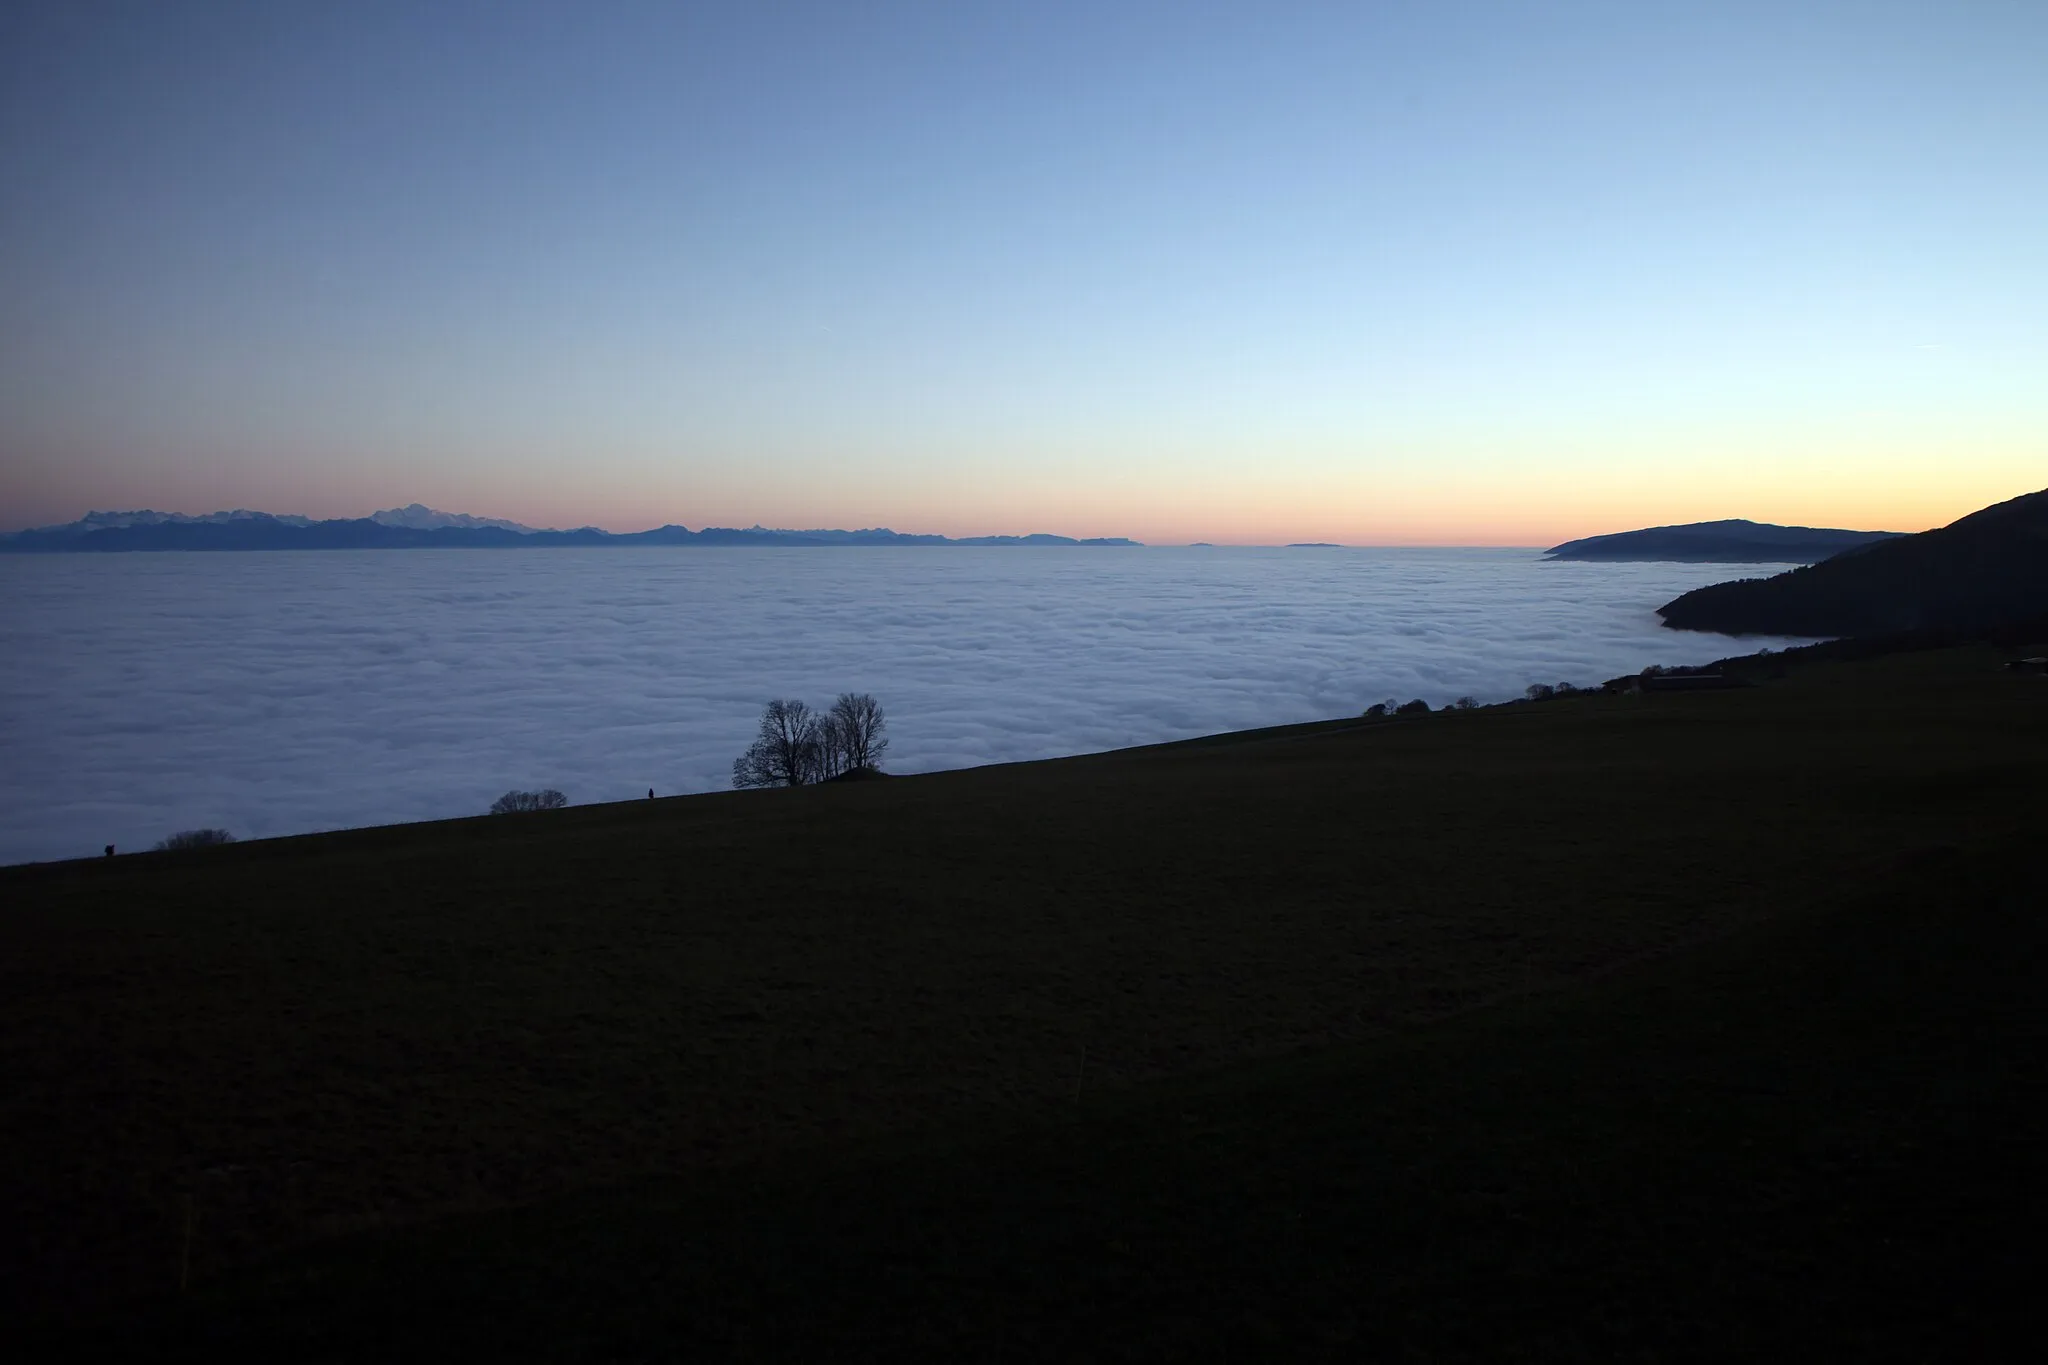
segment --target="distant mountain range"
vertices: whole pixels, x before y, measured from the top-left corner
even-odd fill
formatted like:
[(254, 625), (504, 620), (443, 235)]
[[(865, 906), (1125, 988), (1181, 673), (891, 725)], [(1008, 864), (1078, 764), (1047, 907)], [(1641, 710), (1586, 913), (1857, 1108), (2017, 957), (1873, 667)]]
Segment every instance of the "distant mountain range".
[(416, 503), (356, 519), (319, 520), (238, 509), (200, 516), (152, 511), (91, 512), (76, 522), (0, 536), (0, 552), (246, 551), (335, 549), (616, 547), (685, 545), (794, 546), (1074, 546), (1133, 547), (1141, 543), (1124, 538), (1079, 539), (1047, 534), (953, 538), (937, 535), (900, 534), (884, 528), (795, 530), (711, 527), (696, 531), (674, 524), (639, 533), (615, 534), (591, 526), (572, 530), (535, 529), (512, 521), (443, 512)]
[[(296, 528), (315, 525), (313, 518), (240, 509), (196, 515), (142, 509), (133, 511), (91, 511), (76, 522), (44, 527), (20, 534), (76, 536), (106, 529), (119, 529), (134, 526), (221, 524), (250, 520), (265, 519)], [(421, 529), (494, 527), (524, 534), (538, 529), (508, 520), (445, 512), (414, 503), (373, 513), (366, 519), (387, 526)]]
[(1597, 536), (1566, 542), (1547, 551), (1546, 558), (1557, 560), (1702, 562), (1707, 563), (1816, 563), (1849, 549), (1896, 537), (1901, 533), (1782, 526), (1733, 519), (1659, 527)]
[(1985, 508), (1939, 529), (1880, 541), (1771, 578), (1726, 582), (1688, 592), (1659, 609), (1666, 627), (1735, 634), (1862, 636), (1925, 631), (1971, 631), (2048, 617), (2048, 489)]

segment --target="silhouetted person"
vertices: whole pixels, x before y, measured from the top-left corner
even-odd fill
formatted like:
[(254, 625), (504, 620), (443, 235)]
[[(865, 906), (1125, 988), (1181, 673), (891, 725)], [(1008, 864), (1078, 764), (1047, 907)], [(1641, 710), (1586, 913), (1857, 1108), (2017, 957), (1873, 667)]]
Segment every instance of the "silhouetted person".
[(115, 845), (109, 844), (104, 847), (104, 856), (111, 857), (115, 855)]

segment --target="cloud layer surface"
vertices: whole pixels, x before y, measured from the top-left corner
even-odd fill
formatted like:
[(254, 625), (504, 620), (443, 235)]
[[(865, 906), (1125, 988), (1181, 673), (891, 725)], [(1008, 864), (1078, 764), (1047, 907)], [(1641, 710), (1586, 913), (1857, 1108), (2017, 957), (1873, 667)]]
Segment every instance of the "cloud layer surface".
[(135, 850), (183, 827), (224, 826), (243, 838), (481, 813), (508, 787), (558, 787), (577, 803), (723, 788), (767, 698), (793, 695), (822, 705), (842, 690), (873, 692), (888, 709), (892, 771), (912, 772), (1045, 757), (1349, 714), (1386, 697), (1507, 699), (1533, 681), (1590, 683), (1654, 663), (1689, 663), (1784, 642), (1676, 634), (1659, 628), (1653, 607), (1690, 588), (1731, 576), (1726, 565), (1544, 563), (1528, 550), (687, 549), (672, 550), (442, 551), (10, 557), (0, 561), (0, 862), (94, 855), (105, 842)]

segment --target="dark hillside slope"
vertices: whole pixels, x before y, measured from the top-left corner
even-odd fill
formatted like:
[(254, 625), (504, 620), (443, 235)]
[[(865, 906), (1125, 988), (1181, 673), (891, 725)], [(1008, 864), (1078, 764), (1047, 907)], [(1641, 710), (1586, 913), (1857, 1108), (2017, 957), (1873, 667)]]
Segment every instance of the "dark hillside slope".
[(88, 1301), (200, 1284), (289, 1248), (355, 1231), (412, 1227), (659, 1174), (716, 1183), (743, 1166), (804, 1170), (853, 1144), (1054, 1112), (1224, 1066), (1380, 1039), (1493, 999), (1556, 988), (1857, 889), (1889, 885), (1901, 856), (2038, 830), (2048, 727), (2041, 689), (1988, 648), (1815, 667), (1757, 687), (1708, 694), (1620, 695), (1314, 727), (1048, 762), (783, 791), (726, 793), (0, 869), (0, 1308)]
[(218, 1283), (131, 1320), (100, 1318), (71, 1342), (87, 1357), (228, 1360), (1191, 1360), (1997, 1360), (2043, 1325), (2029, 1259), (2005, 1249), (2047, 1214), (2048, 1012), (2035, 972), (2048, 932), (2022, 888), (2032, 865), (2026, 841), (2003, 841), (1902, 859), (1883, 887), (1569, 990), (1504, 1003), (1398, 1037), (1062, 1105), (1032, 1125), (842, 1154), (790, 1176), (694, 1186), (659, 1180), (525, 1210), (345, 1240)]
[(1972, 630), (2037, 618), (2048, 613), (2048, 489), (1987, 508), (1939, 529), (1872, 545), (1768, 579), (1747, 579), (1704, 587), (1682, 595), (1660, 609), (1666, 627), (1732, 634), (1851, 636), (1930, 630)]

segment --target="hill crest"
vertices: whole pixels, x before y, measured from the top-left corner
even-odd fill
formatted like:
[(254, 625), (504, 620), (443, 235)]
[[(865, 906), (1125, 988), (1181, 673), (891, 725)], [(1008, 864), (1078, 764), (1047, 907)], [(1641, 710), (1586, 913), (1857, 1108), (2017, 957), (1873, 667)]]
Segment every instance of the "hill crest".
[(1901, 533), (1774, 525), (1743, 519), (1722, 520), (1661, 526), (1583, 538), (1556, 545), (1545, 552), (1547, 559), (1622, 562), (1815, 563), (1847, 550), (1893, 538)]

